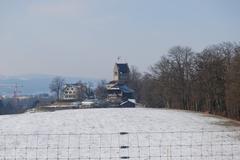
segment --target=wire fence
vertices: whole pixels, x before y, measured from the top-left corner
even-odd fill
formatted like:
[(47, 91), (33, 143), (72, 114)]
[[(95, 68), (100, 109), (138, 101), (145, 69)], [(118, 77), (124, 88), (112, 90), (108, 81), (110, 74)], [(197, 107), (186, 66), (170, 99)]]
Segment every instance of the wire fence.
[(115, 159), (152, 160), (158, 159), (165, 160), (179, 159), (180, 160), (197, 159), (236, 160), (240, 160), (240, 131), (190, 131), (168, 132), (143, 132), (129, 133), (125, 132), (117, 133), (95, 134), (89, 134), (85, 133), (79, 134), (12, 134), (0, 135), (0, 159), (3, 160), (80, 160), (111, 160)]

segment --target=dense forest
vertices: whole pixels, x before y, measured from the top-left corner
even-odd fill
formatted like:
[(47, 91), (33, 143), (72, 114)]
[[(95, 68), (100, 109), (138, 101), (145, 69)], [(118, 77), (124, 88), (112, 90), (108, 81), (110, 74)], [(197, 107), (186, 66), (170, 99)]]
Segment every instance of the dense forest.
[(170, 108), (190, 110), (204, 112), (208, 112), (212, 114), (222, 115), (228, 117), (240, 120), (240, 44), (238, 43), (226, 42), (209, 46), (199, 53), (194, 52), (190, 47), (175, 46), (169, 49), (168, 53), (161, 57), (159, 61), (152, 65), (149, 73), (140, 73), (136, 67), (131, 67), (131, 71), (129, 84), (136, 92), (136, 99), (147, 107)]

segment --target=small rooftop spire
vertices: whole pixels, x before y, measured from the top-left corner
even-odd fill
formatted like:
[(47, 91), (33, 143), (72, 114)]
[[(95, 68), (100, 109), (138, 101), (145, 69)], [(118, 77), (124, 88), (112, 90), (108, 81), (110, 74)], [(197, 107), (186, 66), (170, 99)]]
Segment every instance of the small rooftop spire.
[(117, 58), (117, 62), (120, 62), (121, 60), (121, 56), (118, 56)]
[(127, 63), (125, 59), (124, 59), (120, 56), (118, 56), (117, 59), (116, 63)]

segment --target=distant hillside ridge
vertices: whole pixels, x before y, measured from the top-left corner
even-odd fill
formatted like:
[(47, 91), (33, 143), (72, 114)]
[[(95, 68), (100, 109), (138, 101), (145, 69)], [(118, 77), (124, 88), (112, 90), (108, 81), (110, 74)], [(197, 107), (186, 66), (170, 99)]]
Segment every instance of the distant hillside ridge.
[[(0, 84), (2, 85), (7, 84), (5, 85), (12, 84), (17, 84), (22, 86), (24, 86), (20, 88), (21, 92), (20, 94), (27, 95), (33, 95), (43, 93), (48, 93), (50, 92), (49, 87), (49, 85), (53, 78), (57, 76), (55, 75), (39, 75), (35, 74), (37, 75), (26, 75), (12, 76), (8, 76), (0, 75)], [(93, 85), (94, 88), (100, 80), (98, 79), (92, 78), (76, 77), (60, 76), (64, 78), (65, 78), (66, 82), (69, 83), (74, 83), (80, 80), (84, 82), (91, 82)], [(0, 95), (5, 95), (9, 96), (13, 95), (13, 88), (5, 86), (0, 86)]]

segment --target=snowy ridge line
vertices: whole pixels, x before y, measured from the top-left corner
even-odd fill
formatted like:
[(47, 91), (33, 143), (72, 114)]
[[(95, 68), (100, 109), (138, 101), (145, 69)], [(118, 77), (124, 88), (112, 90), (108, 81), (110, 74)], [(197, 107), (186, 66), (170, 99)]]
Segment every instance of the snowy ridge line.
[[(94, 133), (88, 132), (90, 133), (85, 132), (79, 133), (45, 133), (12, 133), (8, 134), (4, 133), (0, 133), (0, 136), (19, 136), (17, 135), (26, 136), (31, 136), (35, 135), (44, 136), (48, 136), (46, 135), (52, 136), (57, 135), (55, 136), (62, 135), (60, 136), (77, 135), (75, 136), (80, 135), (114, 135), (135, 134), (165, 134), (170, 133), (168, 134), (175, 133), (203, 133), (201, 132), (208, 133), (217, 133), (224, 132), (222, 133), (231, 132), (239, 132), (240, 134), (240, 129), (226, 130), (208, 130), (203, 129), (199, 130), (187, 130), (165, 131), (152, 131), (148, 132), (144, 131), (136, 132), (116, 132), (108, 133), (110, 132), (102, 133)], [(125, 134), (122, 134), (123, 133)]]

